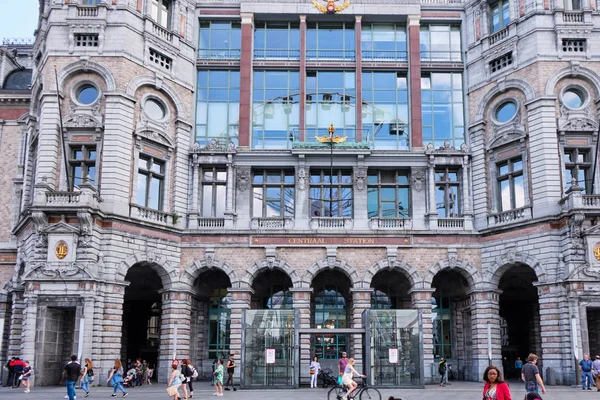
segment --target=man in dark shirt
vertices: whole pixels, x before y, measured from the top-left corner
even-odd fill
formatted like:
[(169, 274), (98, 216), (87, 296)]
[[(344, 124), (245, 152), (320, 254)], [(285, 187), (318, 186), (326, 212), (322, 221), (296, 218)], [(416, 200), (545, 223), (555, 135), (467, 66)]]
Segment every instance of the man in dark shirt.
[(527, 363), (522, 369), (522, 379), (525, 383), (525, 388), (527, 393), (538, 393), (540, 387), (542, 391), (542, 395), (546, 393), (545, 387), (539, 372), (537, 365), (538, 356), (532, 353), (528, 356)]
[(346, 366), (347, 366), (348, 362), (347, 353), (345, 352), (343, 352), (340, 359), (339, 358), (338, 364), (339, 374), (340, 376), (344, 374)]
[(235, 388), (234, 381), (234, 375), (235, 367), (234, 354), (230, 354), (229, 359), (227, 362), (226, 367), (228, 375), (228, 379), (225, 388), (226, 391), (230, 390), (229, 387), (230, 382), (234, 391), (238, 390)]
[(67, 394), (70, 400), (74, 400), (76, 395), (75, 390), (75, 386), (80, 376), (81, 372), (81, 367), (77, 360), (77, 356), (73, 355), (70, 362), (66, 365), (64, 370), (66, 382), (67, 390)]
[(593, 363), (588, 354), (584, 355), (584, 359), (579, 362), (579, 366), (581, 371), (582, 390), (586, 390), (586, 385), (588, 390), (592, 390), (591, 386), (593, 378), (592, 369)]

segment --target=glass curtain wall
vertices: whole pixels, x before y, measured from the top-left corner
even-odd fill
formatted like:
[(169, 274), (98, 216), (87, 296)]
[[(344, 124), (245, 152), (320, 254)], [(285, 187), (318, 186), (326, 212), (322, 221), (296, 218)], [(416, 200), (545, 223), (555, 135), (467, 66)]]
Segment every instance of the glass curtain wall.
[(199, 38), (198, 57), (202, 59), (239, 59), (241, 52), (241, 23), (238, 21), (200, 21), (200, 27)]
[(282, 22), (256, 22), (254, 36), (254, 59), (291, 59), (298, 60), (300, 57), (300, 36), (298, 23)]
[(333, 177), (330, 170), (311, 170), (310, 185), (311, 218), (328, 217), (342, 217), (351, 218), (353, 215), (352, 179), (350, 170), (333, 170)]
[(252, 148), (257, 149), (284, 149), (291, 148), (294, 137), (294, 133), (298, 131), (300, 108), (299, 83), (299, 71), (255, 71), (254, 75)]
[(410, 196), (409, 175), (408, 171), (380, 170), (369, 170), (367, 178), (368, 192), (368, 218), (409, 218), (410, 214)]
[(362, 116), (363, 128), (368, 130), (367, 140), (372, 141), (374, 149), (408, 149), (410, 145), (408, 123), (409, 119), (408, 110), (408, 94), (407, 77), (401, 73), (391, 72), (362, 72)]
[(196, 141), (203, 145), (214, 139), (223, 144), (231, 141), (237, 146), (238, 140), (239, 117), (240, 75), (239, 71), (227, 70), (200, 70), (198, 74), (196, 115)]
[(444, 25), (422, 25), (420, 28), (420, 38), (421, 60), (429, 62), (461, 62), (462, 58), (461, 47), (460, 26)]
[(347, 60), (351, 61), (355, 59), (355, 40), (354, 25), (351, 23), (329, 23), (321, 22), (319, 23), (311, 23), (307, 24), (306, 41), (306, 47), (307, 51), (306, 58), (309, 60)]
[(450, 145), (458, 149), (463, 144), (465, 139), (462, 74), (458, 73), (430, 73), (422, 76), (421, 80), (422, 94), (422, 136), (424, 144), (432, 142), (435, 148), (443, 147), (445, 141), (449, 141)]
[(347, 142), (354, 142), (356, 137), (355, 108), (356, 101), (355, 78), (355, 72), (331, 71), (308, 71), (306, 81), (306, 128), (305, 141), (316, 141), (315, 136), (327, 136), (330, 123), (336, 128), (335, 134), (341, 136), (347, 136)]
[(366, 61), (372, 60), (383, 61), (390, 60), (388, 61), (407, 60), (407, 41), (406, 28), (404, 25), (390, 24), (362, 24), (361, 37), (361, 47), (362, 59)]

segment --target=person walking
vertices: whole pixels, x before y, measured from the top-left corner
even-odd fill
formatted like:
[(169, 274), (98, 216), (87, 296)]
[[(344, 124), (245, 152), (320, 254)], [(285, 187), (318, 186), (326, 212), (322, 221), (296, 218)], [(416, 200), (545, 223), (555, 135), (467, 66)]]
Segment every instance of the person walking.
[(90, 383), (92, 383), (94, 379), (93, 363), (89, 358), (85, 358), (84, 363), (84, 370), (83, 370), (80, 384), (80, 388), (85, 391), (85, 397), (89, 397), (90, 391)]
[[(185, 396), (193, 399), (193, 367), (188, 359), (184, 359), (182, 362), (182, 373), (185, 377), (184, 388), (187, 383), (187, 386), (189, 390), (189, 396)], [(184, 390), (184, 395), (185, 393), (185, 388)]]
[(234, 354), (230, 354), (226, 366), (227, 373), (228, 375), (228, 379), (224, 389), (225, 390), (229, 391), (229, 385), (231, 382), (231, 384), (233, 391), (234, 391), (238, 390), (235, 388), (234, 381), (234, 375), (235, 367)]
[(547, 393), (542, 379), (539, 373), (539, 370), (537, 366), (538, 356), (532, 353), (527, 357), (527, 363), (523, 366), (522, 371), (521, 377), (525, 384), (525, 389), (527, 394), (532, 393), (538, 393), (540, 388), (541, 388), (543, 394)]
[(597, 391), (600, 391), (600, 355), (596, 355), (594, 360), (592, 364), (592, 373), (595, 380), (595, 385), (597, 389)]
[(113, 387), (113, 394), (109, 397), (116, 397), (117, 395), (116, 393), (118, 388), (123, 394), (122, 397), (127, 397), (128, 394), (122, 384), (124, 380), (123, 377), (124, 371), (122, 363), (120, 359), (116, 359), (114, 363), (114, 367), (111, 372), (106, 382), (110, 382)]
[(215, 368), (215, 372), (213, 373), (214, 379), (215, 392), (213, 395), (219, 396), (223, 396), (223, 367), (222, 363), (220, 359), (215, 360), (217, 361)]
[(341, 378), (342, 376), (343, 375), (345, 370), (348, 363), (347, 353), (346, 352), (342, 352), (341, 357), (338, 361), (338, 365), (339, 375)]
[(589, 355), (585, 354), (583, 359), (579, 363), (580, 370), (581, 372), (582, 390), (592, 390), (591, 386), (593, 377), (592, 370), (593, 363), (590, 358)]
[(64, 370), (66, 383), (67, 393), (69, 400), (74, 400), (76, 395), (75, 390), (75, 386), (80, 376), (81, 371), (81, 367), (77, 360), (77, 356), (73, 355), (70, 362), (65, 366)]
[(523, 365), (523, 363), (519, 356), (516, 358), (515, 365), (516, 373), (518, 377), (519, 380), (521, 380), (521, 373)]
[(483, 379), (485, 383), (483, 391), (483, 400), (512, 400), (509, 386), (503, 379), (501, 371), (495, 365), (489, 365), (484, 372)]
[(438, 369), (438, 371), (441, 377), (440, 380), (440, 384), (439, 384), (442, 388), (445, 384), (445, 382), (447, 374), (447, 364), (445, 359), (441, 358), (439, 362)]
[(13, 381), (11, 382), (12, 388), (16, 388), (20, 387), (21, 382), (20, 378), (23, 372), (25, 365), (25, 364), (19, 357), (15, 357), (15, 358), (12, 362), (11, 360), (11, 365), (13, 368)]
[(171, 377), (168, 384), (168, 390), (167, 388), (168, 395), (173, 397), (173, 400), (177, 400), (180, 398), (179, 393), (179, 388), (183, 382), (183, 377), (182, 373), (178, 370), (178, 364), (172, 362), (172, 372)]
[(311, 384), (311, 388), (317, 388), (317, 386), (318, 380), (317, 380), (319, 372), (321, 369), (319, 361), (317, 356), (315, 355), (312, 360), (310, 364), (310, 372)]
[(30, 393), (30, 379), (32, 371), (33, 371), (30, 365), (29, 361), (25, 361), (25, 366), (23, 370), (22, 378), (23, 385), (25, 388), (25, 393)]
[(14, 382), (14, 367), (12, 366), (12, 362), (14, 361), (16, 357), (12, 357), (5, 365), (8, 371), (7, 385), (5, 386), (10, 387), (12, 387)]

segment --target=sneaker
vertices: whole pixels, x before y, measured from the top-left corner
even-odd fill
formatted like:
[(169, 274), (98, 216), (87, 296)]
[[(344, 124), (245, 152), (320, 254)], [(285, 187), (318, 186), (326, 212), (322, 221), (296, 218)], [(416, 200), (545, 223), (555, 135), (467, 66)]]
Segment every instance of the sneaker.
[(218, 394), (218, 396), (223, 396), (222, 392), (221, 394)]
[(227, 387), (225, 387), (224, 389), (225, 391), (229, 391), (231, 390)]
[(127, 397), (128, 393), (127, 392), (122, 395), (123, 398)]
[(213, 393), (213, 396), (218, 396), (218, 393)]
[(237, 391), (238, 390), (234, 387), (233, 386), (233, 391)]
[(113, 398), (117, 396), (116, 393), (113, 393), (113, 395), (112, 393), (110, 397)]
[(85, 393), (85, 396), (86, 398), (89, 397), (90, 393), (89, 391)]
[(592, 390), (592, 388), (590, 387), (588, 387), (587, 390)]

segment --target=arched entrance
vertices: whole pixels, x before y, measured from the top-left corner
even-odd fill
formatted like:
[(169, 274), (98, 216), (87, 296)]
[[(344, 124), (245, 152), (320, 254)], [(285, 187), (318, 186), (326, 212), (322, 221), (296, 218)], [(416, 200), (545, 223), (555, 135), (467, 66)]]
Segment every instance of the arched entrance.
[[(499, 282), (499, 288), (502, 292), (499, 299), (500, 306), (499, 313), (501, 320), (501, 339), (504, 373), (509, 378), (518, 378), (518, 373), (515, 368), (515, 360), (519, 357), (524, 363), (529, 353), (534, 353), (541, 357), (541, 343), (538, 290), (533, 283), (538, 281), (535, 271), (527, 265), (518, 263), (506, 269)], [(537, 363), (541, 370), (542, 357)]]
[[(448, 379), (467, 379), (471, 374), (473, 353), (472, 348), (472, 331), (470, 301), (468, 294), (471, 285), (461, 271), (445, 269), (437, 273), (432, 282), (433, 293), (432, 300), (433, 345), (434, 357), (436, 361), (443, 357), (448, 361)], [(435, 377), (438, 369), (432, 373)]]
[[(138, 358), (146, 360), (149, 365), (157, 367), (160, 343), (162, 305), (160, 292), (163, 288), (161, 278), (149, 263), (139, 263), (132, 266), (126, 274), (125, 279), (129, 284), (125, 290), (123, 309), (123, 319), (121, 349), (121, 358), (124, 366), (128, 368)], [(159, 371), (155, 370), (154, 376), (160, 376)]]
[(252, 285), (253, 293), (251, 300), (251, 309), (293, 309), (293, 299), (290, 290), (293, 286), (291, 278), (285, 272), (278, 269), (262, 271), (254, 280)]
[(409, 293), (411, 287), (411, 283), (407, 277), (401, 272), (397, 270), (390, 269), (379, 271), (373, 278), (371, 282), (371, 287), (373, 290), (371, 296), (371, 309), (407, 309), (412, 308), (412, 302)]

